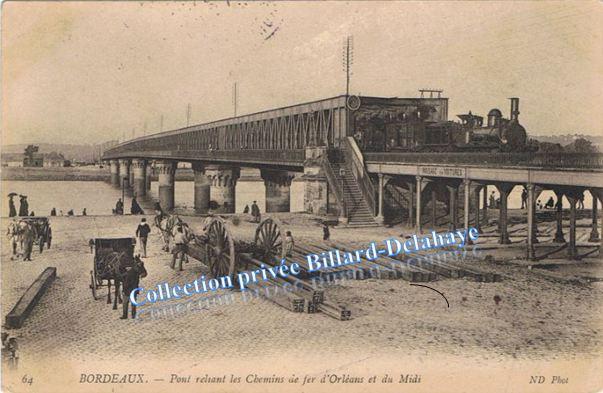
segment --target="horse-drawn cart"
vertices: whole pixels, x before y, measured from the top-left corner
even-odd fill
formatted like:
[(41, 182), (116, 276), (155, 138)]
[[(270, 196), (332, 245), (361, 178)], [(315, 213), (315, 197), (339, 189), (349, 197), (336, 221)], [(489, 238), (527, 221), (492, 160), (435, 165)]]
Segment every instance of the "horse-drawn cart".
[[(125, 271), (126, 267), (131, 267), (135, 265), (134, 251), (136, 242), (136, 239), (131, 237), (126, 237), (122, 238), (96, 238), (89, 241), (94, 250), (93, 268), (90, 272), (91, 280), (90, 289), (95, 300), (100, 299), (97, 295), (98, 289), (104, 286), (108, 287), (107, 303), (111, 303), (111, 281), (113, 280), (115, 287), (115, 293), (114, 310), (117, 306), (117, 300), (122, 297), (119, 291), (119, 276)], [(106, 280), (106, 284), (102, 283)]]
[(41, 254), (46, 243), (48, 249), (51, 247), (52, 233), (49, 220), (47, 217), (29, 216), (27, 217), (22, 217), (21, 220), (30, 224), (34, 227), (36, 236), (33, 243), (39, 246), (39, 251)]

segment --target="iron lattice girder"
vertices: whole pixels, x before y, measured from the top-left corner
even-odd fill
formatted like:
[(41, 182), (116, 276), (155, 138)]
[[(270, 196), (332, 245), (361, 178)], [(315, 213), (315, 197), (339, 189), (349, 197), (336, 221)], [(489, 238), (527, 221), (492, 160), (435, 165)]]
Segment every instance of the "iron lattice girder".
[(314, 145), (327, 145), (333, 142), (334, 134), (345, 135), (346, 118), (345, 95), (334, 98), (232, 118), (140, 138), (127, 142), (107, 151), (104, 158), (113, 158), (126, 155), (125, 153), (165, 150), (186, 151), (192, 150), (267, 149), (300, 149)]

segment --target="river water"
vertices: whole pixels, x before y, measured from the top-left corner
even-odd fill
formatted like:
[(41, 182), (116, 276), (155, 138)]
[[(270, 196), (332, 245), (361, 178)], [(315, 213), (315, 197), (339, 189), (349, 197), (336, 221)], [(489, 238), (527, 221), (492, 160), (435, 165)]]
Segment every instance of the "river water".
[[(66, 215), (69, 210), (73, 208), (75, 215), (80, 215), (85, 207), (88, 215), (110, 215), (118, 198), (122, 196), (121, 190), (114, 188), (106, 182), (97, 181), (1, 181), (1, 191), (5, 198), (1, 206), (1, 216), (8, 216), (8, 199), (6, 195), (11, 192), (27, 195), (30, 212), (34, 211), (36, 215), (49, 215), (52, 208), (56, 208), (58, 215), (61, 211)], [(238, 181), (236, 188), (236, 212), (242, 212), (246, 204), (250, 205), (254, 200), (258, 202), (261, 211), (265, 212), (265, 191), (263, 182), (257, 182)], [(194, 199), (194, 185), (192, 181), (176, 181), (175, 196), (176, 211), (180, 213), (193, 213)], [(303, 182), (293, 182), (291, 186), (291, 211), (296, 212), (303, 211)], [(509, 208), (514, 209), (520, 208), (522, 187), (515, 187), (509, 198)], [(158, 194), (158, 182), (152, 182), (150, 196), (141, 202), (143, 208), (150, 209)], [(551, 195), (555, 198), (553, 191), (544, 191), (539, 198), (544, 205)], [(589, 210), (592, 206), (592, 198), (589, 192), (585, 192), (585, 207)], [(126, 195), (125, 200), (125, 207), (128, 212), (132, 199)], [(494, 191), (497, 198), (498, 193), (493, 186), (489, 186), (488, 193)], [(18, 211), (19, 201), (18, 197), (14, 199)], [(564, 197), (564, 207), (570, 206)]]
[[(8, 216), (9, 209), (7, 195), (12, 192), (28, 196), (29, 210), (40, 216), (48, 215), (54, 206), (59, 216), (61, 211), (66, 215), (69, 210), (73, 208), (75, 215), (80, 215), (85, 207), (88, 215), (111, 215), (117, 199), (122, 197), (121, 190), (113, 187), (109, 184), (101, 181), (1, 181), (1, 192), (4, 199), (1, 206), (1, 216)], [(246, 204), (250, 205), (255, 199), (262, 211), (265, 211), (265, 191), (263, 182), (257, 182), (238, 181), (235, 193), (236, 212), (242, 212)], [(176, 211), (182, 213), (194, 213), (194, 183), (190, 181), (177, 181), (175, 187), (175, 199)], [(291, 186), (291, 211), (303, 211), (303, 183), (293, 182)], [(149, 196), (140, 202), (143, 208), (150, 209), (158, 196), (158, 182), (152, 182)], [(131, 205), (131, 197), (125, 195), (125, 209), (127, 213)], [(14, 197), (17, 212), (19, 208), (19, 197)]]

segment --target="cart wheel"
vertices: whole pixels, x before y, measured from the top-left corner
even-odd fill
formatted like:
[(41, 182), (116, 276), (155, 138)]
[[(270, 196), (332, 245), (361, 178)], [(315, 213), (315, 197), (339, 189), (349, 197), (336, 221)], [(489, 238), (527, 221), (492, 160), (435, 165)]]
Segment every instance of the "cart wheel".
[(276, 257), (278, 258), (281, 254), (282, 242), (280, 230), (276, 222), (271, 218), (267, 218), (260, 223), (255, 232), (255, 244), (261, 254), (257, 256), (260, 260), (270, 262)]
[(50, 249), (52, 237), (49, 237), (47, 240), (47, 249)]
[(90, 271), (91, 282), (90, 286), (94, 300), (98, 300), (97, 293), (97, 288), (95, 280), (93, 271)]
[(226, 226), (225, 222), (220, 218), (214, 218), (210, 224), (207, 233), (208, 237), (207, 250), (207, 257), (210, 270), (214, 278), (225, 276), (230, 276), (233, 280), (236, 273), (236, 257), (234, 247), (234, 240)]
[(39, 243), (39, 253), (41, 254), (43, 252), (44, 246), (44, 239), (41, 237), (40, 236)]

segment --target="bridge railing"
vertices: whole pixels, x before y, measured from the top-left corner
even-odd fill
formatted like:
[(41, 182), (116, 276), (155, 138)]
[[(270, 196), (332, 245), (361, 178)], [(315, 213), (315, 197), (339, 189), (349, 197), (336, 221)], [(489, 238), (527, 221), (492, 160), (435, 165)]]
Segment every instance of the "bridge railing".
[(447, 164), (470, 165), (491, 165), (503, 167), (534, 167), (564, 169), (603, 169), (603, 153), (481, 153), (397, 153), (393, 152), (381, 153), (365, 152), (364, 157), (365, 161), (383, 163), (387, 162), (417, 164)]
[(269, 163), (288, 165), (303, 165), (305, 158), (305, 149), (299, 149), (278, 150), (270, 149), (256, 149), (216, 150), (150, 150), (118, 151), (120, 152), (108, 151), (103, 157), (103, 159), (125, 158), (138, 158), (188, 160), (225, 161), (234, 162), (246, 162)]
[(349, 163), (352, 170), (352, 173), (359, 185), (364, 198), (368, 205), (374, 217), (376, 214), (376, 192), (374, 186), (364, 165), (364, 161), (363, 156), (358, 147), (353, 137), (345, 137), (344, 149), (345, 159)]

